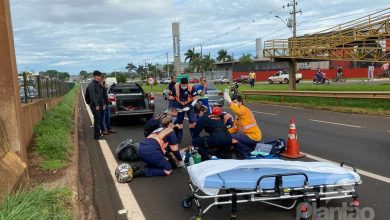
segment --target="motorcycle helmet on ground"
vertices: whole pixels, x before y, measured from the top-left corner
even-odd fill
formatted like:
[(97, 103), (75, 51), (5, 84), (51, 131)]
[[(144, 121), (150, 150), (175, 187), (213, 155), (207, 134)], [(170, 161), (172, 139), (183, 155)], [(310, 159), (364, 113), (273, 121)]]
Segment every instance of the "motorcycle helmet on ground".
[(130, 164), (126, 163), (123, 163), (118, 165), (115, 171), (115, 175), (118, 182), (121, 183), (125, 183), (130, 182), (133, 178), (133, 170)]

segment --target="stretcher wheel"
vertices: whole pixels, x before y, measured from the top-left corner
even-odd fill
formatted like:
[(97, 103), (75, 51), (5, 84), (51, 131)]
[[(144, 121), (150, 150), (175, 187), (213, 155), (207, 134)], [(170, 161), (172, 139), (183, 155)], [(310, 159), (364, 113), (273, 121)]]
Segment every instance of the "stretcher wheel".
[(191, 208), (192, 204), (192, 198), (187, 198), (182, 201), (182, 207), (184, 208), (188, 208), (186, 209)]

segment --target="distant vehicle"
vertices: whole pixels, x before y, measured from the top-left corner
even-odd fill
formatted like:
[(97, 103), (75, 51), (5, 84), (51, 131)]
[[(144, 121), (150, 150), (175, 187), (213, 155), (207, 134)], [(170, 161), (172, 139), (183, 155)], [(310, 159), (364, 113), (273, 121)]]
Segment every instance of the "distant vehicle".
[(324, 72), (320, 72), (322, 73), (322, 79), (319, 81), (316, 76), (317, 75), (314, 75), (313, 80), (313, 84), (316, 85), (324, 84), (328, 85), (330, 84), (330, 80), (329, 80)]
[(82, 84), (85, 84), (86, 83), (84, 79), (82, 82)]
[(24, 87), (22, 87), (19, 89), (20, 99), (22, 103), (26, 102), (26, 100), (27, 98), (27, 102), (31, 102), (32, 100), (29, 90), (27, 88), (27, 96), (25, 96), (25, 92)]
[(221, 84), (225, 84), (223, 83), (229, 84), (229, 80), (228, 77), (222, 76), (220, 77), (218, 77), (218, 78), (214, 80), (214, 84), (216, 84), (220, 83)]
[(117, 84), (117, 80), (116, 77), (107, 77), (106, 79), (106, 83), (108, 87), (112, 86), (113, 84)]
[(241, 83), (244, 84), (248, 83), (249, 85), (249, 76), (247, 75), (240, 75), (242, 76), (238, 76), (240, 77), (233, 80), (233, 81), (237, 83)]
[(165, 79), (164, 81), (163, 79), (163, 84), (168, 84), (172, 81), (169, 79)]
[(114, 84), (109, 88), (108, 93), (109, 102), (111, 117), (128, 116), (139, 116), (147, 119), (148, 121), (154, 115), (155, 107), (155, 97), (149, 93), (145, 93), (141, 86), (139, 84), (131, 83), (125, 83), (121, 84)]
[(35, 99), (39, 98), (38, 95), (38, 93), (36, 89), (32, 86), (28, 86), (28, 92), (31, 99)]
[(194, 77), (188, 81), (190, 82), (188, 83), (194, 84), (199, 83), (199, 79), (198, 79)]
[[(288, 71), (282, 70), (284, 71), (279, 71), (272, 76), (271, 75), (268, 79), (269, 84), (272, 84), (277, 82), (281, 84), (281, 83), (285, 83), (288, 84), (289, 82), (289, 75)], [(296, 73), (296, 83), (299, 83), (302, 78), (302, 74), (300, 73)]]

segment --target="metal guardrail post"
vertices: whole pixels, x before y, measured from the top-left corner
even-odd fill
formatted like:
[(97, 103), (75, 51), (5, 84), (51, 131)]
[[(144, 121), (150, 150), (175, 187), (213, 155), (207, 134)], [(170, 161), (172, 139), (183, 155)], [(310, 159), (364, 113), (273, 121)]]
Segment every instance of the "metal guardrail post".
[(40, 76), (37, 76), (37, 80), (38, 92), (38, 96), (40, 100), (42, 97), (42, 90), (41, 92), (42, 88)]
[(28, 98), (27, 100), (28, 95), (27, 84), (27, 73), (25, 72), (23, 72), (23, 85), (24, 91), (25, 103), (28, 103)]

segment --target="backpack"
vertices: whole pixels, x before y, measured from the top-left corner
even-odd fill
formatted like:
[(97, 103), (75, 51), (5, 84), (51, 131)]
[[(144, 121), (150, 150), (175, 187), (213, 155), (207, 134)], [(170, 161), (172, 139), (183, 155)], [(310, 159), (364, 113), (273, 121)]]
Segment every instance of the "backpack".
[(121, 160), (122, 161), (127, 161), (132, 162), (137, 161), (139, 160), (138, 153), (139, 147), (139, 143), (134, 143), (133, 140), (129, 139), (126, 139), (119, 144), (115, 150), (117, 159)]
[(91, 101), (88, 90), (89, 88), (89, 86), (88, 86), (84, 95), (85, 101), (89, 106), (91, 103)]

